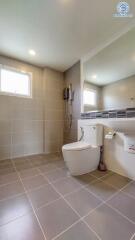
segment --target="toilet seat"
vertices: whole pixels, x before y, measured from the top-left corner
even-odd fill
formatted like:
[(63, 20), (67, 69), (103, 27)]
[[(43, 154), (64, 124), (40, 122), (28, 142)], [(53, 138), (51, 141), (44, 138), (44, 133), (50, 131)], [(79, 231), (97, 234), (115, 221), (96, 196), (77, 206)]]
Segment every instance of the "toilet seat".
[(79, 141), (80, 142), (76, 142), (69, 144), (67, 144), (62, 147), (62, 150), (71, 151), (77, 151), (78, 150), (79, 151), (93, 147), (91, 145), (85, 142)]

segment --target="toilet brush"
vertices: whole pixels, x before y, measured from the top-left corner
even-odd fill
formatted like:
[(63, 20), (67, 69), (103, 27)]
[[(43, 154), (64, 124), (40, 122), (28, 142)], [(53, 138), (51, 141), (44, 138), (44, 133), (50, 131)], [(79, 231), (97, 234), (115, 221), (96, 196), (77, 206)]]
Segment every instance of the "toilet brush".
[(100, 148), (100, 159), (98, 167), (99, 172), (100, 171), (107, 171), (107, 168), (103, 160), (103, 152), (104, 148), (102, 145)]

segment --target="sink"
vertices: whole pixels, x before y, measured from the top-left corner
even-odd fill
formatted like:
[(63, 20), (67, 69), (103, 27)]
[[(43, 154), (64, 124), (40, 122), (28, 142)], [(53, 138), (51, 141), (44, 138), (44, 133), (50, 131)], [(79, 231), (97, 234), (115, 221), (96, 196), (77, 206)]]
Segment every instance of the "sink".
[(121, 118), (123, 119), (110, 119), (108, 126), (112, 128), (114, 132), (119, 132), (124, 134), (124, 150), (129, 153), (134, 154), (135, 154), (135, 118), (129, 118), (131, 119), (125, 118)]
[(110, 119), (109, 123), (109, 127), (110, 127), (116, 132), (120, 132), (126, 134), (133, 134), (131, 135), (135, 134), (135, 118), (129, 118), (131, 119), (124, 118), (120, 119), (116, 118), (118, 119), (114, 119), (112, 120)]

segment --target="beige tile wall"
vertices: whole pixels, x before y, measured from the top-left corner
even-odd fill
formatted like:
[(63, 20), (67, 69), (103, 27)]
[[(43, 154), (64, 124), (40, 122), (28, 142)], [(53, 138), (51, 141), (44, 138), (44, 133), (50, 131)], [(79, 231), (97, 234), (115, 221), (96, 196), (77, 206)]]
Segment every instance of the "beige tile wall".
[(73, 116), (72, 126), (70, 130), (68, 127), (67, 118), (65, 117), (64, 135), (64, 143), (68, 143), (73, 142), (77, 140), (77, 120), (80, 119), (81, 103), (81, 89), (80, 82), (81, 84), (80, 77), (80, 62), (78, 62), (68, 70), (65, 72), (64, 77), (65, 82), (65, 86), (68, 86), (71, 82), (74, 93), (74, 100), (72, 104), (72, 118)]
[(114, 83), (109, 84), (103, 87), (102, 90), (102, 101), (103, 109), (113, 109), (130, 108), (135, 107), (135, 75), (124, 79), (123, 79)]
[(61, 151), (61, 148), (63, 144), (63, 138), (64, 118), (64, 105), (63, 94), (62, 96), (64, 85), (63, 74), (61, 73), (48, 68), (44, 69), (43, 77), (44, 99), (44, 133), (45, 137), (44, 142), (44, 150), (46, 153), (53, 152)]
[(46, 152), (50, 152), (59, 151), (63, 142), (63, 102), (62, 97), (63, 83), (63, 75), (60, 73), (50, 69), (43, 70), (25, 63), (4, 57), (0, 56), (0, 64), (3, 64), (26, 71), (31, 72), (33, 76), (32, 85), (32, 89), (33, 95), (32, 99), (18, 97), (8, 96), (4, 96), (0, 95), (0, 159), (12, 158), (21, 156), (41, 153)]
[(43, 152), (43, 113), (42, 90), (42, 70), (39, 68), (11, 59), (0, 56), (0, 63), (8, 66), (20, 69), (26, 71), (31, 72), (33, 76), (32, 83), (32, 91), (33, 95), (32, 99), (10, 96), (4, 96), (0, 95), (0, 159), (10, 158), (39, 153)]

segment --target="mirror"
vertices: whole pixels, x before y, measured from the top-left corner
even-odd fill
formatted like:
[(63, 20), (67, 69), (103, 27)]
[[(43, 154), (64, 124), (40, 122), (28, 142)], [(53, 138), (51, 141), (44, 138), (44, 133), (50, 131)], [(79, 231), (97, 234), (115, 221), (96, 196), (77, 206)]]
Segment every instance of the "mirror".
[(83, 107), (83, 112), (95, 111), (108, 110), (120, 109), (131, 108), (135, 107), (135, 28), (134, 28), (122, 36), (114, 42), (105, 48), (96, 55), (83, 63), (83, 91), (82, 95)]

